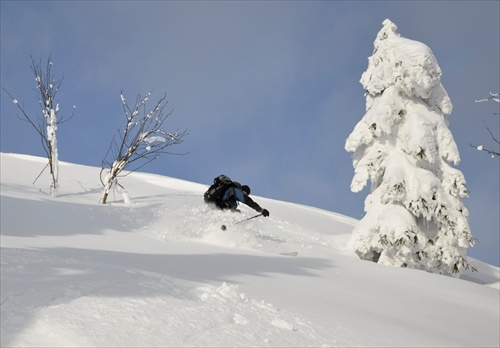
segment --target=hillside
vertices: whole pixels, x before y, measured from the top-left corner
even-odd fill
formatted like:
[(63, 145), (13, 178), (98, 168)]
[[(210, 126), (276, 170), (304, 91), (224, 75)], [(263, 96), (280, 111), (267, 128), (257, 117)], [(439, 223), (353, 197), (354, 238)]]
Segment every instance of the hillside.
[[(407, 269), (383, 266), (361, 260), (344, 246), (357, 220), (333, 212), (256, 196), (255, 200), (271, 212), (269, 219), (261, 217), (221, 230), (221, 224), (230, 225), (255, 213), (243, 206), (241, 215), (212, 210), (203, 203), (202, 195), (207, 185), (146, 173), (132, 173), (120, 181), (128, 191), (129, 202), (118, 193), (112, 194), (108, 205), (99, 204), (102, 192), (98, 168), (68, 163), (60, 163), (60, 189), (56, 199), (47, 194), (49, 180), (43, 176), (31, 185), (46, 163), (43, 158), (14, 154), (1, 154), (1, 347), (17, 347), (204, 346), (338, 346), (411, 346), (498, 347), (500, 343), (499, 324), (499, 268), (471, 259), (480, 272), (465, 274), (458, 279)], [(297, 250), (298, 256), (280, 255)], [(208, 174), (207, 183), (218, 173)]]

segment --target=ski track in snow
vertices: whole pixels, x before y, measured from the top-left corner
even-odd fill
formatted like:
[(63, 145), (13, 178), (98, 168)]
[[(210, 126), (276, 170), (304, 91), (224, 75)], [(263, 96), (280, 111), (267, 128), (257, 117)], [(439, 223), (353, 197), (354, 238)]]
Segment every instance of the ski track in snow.
[[(188, 204), (181, 205), (178, 210), (160, 209), (156, 212), (157, 221), (151, 226), (147, 226), (153, 236), (161, 240), (169, 240), (190, 241), (197, 240), (211, 244), (228, 247), (236, 247), (273, 253), (304, 251), (319, 246), (333, 248), (338, 246), (339, 236), (322, 235), (313, 230), (304, 231), (301, 227), (274, 217), (253, 219), (240, 224), (232, 225), (256, 212), (245, 207), (240, 207), (245, 214), (223, 212), (201, 203), (198, 196)], [(226, 231), (220, 230), (223, 224), (228, 226)]]

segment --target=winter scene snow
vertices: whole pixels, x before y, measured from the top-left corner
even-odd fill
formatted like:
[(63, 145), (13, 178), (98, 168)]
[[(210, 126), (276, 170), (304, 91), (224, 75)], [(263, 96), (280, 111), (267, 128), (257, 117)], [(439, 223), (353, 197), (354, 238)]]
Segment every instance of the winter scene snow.
[[(345, 246), (358, 220), (321, 209), (259, 197), (254, 198), (271, 212), (271, 216), (230, 226), (243, 217), (252, 216), (253, 211), (242, 206), (241, 214), (219, 211), (206, 206), (201, 196), (208, 186), (158, 175), (136, 172), (122, 179), (132, 201), (128, 205), (117, 191), (108, 205), (98, 204), (103, 189), (97, 178), (100, 168), (60, 162), (60, 190), (54, 199), (47, 190), (32, 187), (33, 174), (45, 166), (44, 158), (13, 154), (2, 154), (1, 161), (1, 266), (1, 347), (83, 347), (275, 346), (285, 347), (414, 346), (496, 347), (499, 342), (499, 268), (473, 259), (469, 260), (479, 272), (465, 271), (460, 279), (417, 270), (382, 265), (362, 260)], [(280, 255), (298, 251), (298, 256)], [(224, 232), (220, 228), (223, 223), (229, 226)]]
[[(349, 194), (365, 195), (361, 216), (353, 216), (307, 204), (307, 194), (294, 202), (254, 184), (250, 198), (249, 186), (225, 182), (224, 193), (238, 197), (240, 204), (224, 210), (208, 203), (207, 194), (217, 183), (215, 175), (240, 173), (242, 180), (263, 178), (266, 166), (283, 192), (327, 191), (320, 181), (311, 180), (303, 160), (264, 165), (280, 158), (276, 139), (261, 152), (262, 160), (228, 152), (227, 160), (238, 168), (228, 173), (228, 167), (204, 159), (195, 167), (178, 168), (198, 158), (183, 150), (193, 134), (178, 121), (173, 121), (167, 94), (148, 92), (133, 97), (121, 91), (121, 124), (111, 138), (101, 139), (100, 132), (111, 123), (96, 106), (92, 109), (107, 125), (96, 123), (85, 137), (96, 145), (107, 140), (99, 165), (90, 165), (85, 161), (63, 160), (68, 141), (82, 152), (97, 156), (75, 136), (59, 138), (59, 132), (70, 125), (76, 108), (63, 115), (58, 93), (64, 79), (55, 75), (52, 55), (46, 60), (31, 58), (34, 88), (39, 104), (38, 114), (13, 91), (4, 87), (2, 77), (2, 136), (9, 134), (0, 151), (1, 171), (1, 292), (0, 346), (5, 347), (500, 347), (500, 274), (497, 245), (487, 245), (485, 255), (470, 253), (481, 240), (498, 241), (497, 231), (474, 228), (478, 226), (499, 226), (491, 220), (499, 199), (482, 195), (487, 206), (483, 215), (477, 214), (477, 202), (468, 210), (470, 164), (462, 166), (461, 147), (450, 126), (455, 104), (444, 81), (442, 68), (432, 49), (423, 42), (401, 35), (395, 22), (386, 18), (374, 32), (373, 50), (359, 81), (365, 107), (336, 146), (349, 156), (349, 167), (338, 161), (343, 176), (350, 175)], [(208, 153), (214, 144), (204, 136), (230, 135), (231, 144), (256, 146), (270, 134), (250, 128), (244, 112), (226, 128), (228, 113), (215, 118), (211, 127), (195, 143)], [(12, 149), (18, 140), (3, 101), (7, 99), (14, 114), (30, 128), (46, 156)], [(485, 152), (498, 161), (498, 149), (472, 143), (469, 150)], [(107, 11), (123, 4), (122, 15), (136, 6), (136, 2), (97, 5)], [(266, 117), (267, 129), (292, 128), (294, 120), (285, 124)], [(158, 2), (147, 8), (168, 6), (191, 13), (190, 5)], [(295, 131), (305, 141), (311, 140), (312, 130), (301, 124)], [(478, 101), (499, 105), (498, 92)], [(158, 170), (159, 157), (169, 158), (170, 168)], [(495, 142), (497, 125), (485, 124), (490, 136)], [(65, 5), (48, 1), (48, 8), (64, 11)], [(109, 83), (108, 69), (102, 71), (101, 88)], [(304, 4), (285, 5), (291, 14)], [(16, 5), (2, 3), (2, 10), (15, 11)], [(2, 33), (2, 39), (9, 37), (7, 47), (14, 48), (14, 38)], [(265, 97), (268, 113), (276, 99)], [(353, 202), (337, 195), (337, 204)], [(494, 172), (481, 173), (489, 183)], [(294, 154), (293, 144), (282, 153)], [(11, 57), (2, 43), (2, 56)], [(225, 3), (228, 8), (248, 4)], [(232, 127), (244, 129), (235, 136)], [(3, 121), (8, 115), (8, 134)], [(315, 148), (309, 144), (305, 153)], [(490, 188), (495, 193), (496, 181)]]

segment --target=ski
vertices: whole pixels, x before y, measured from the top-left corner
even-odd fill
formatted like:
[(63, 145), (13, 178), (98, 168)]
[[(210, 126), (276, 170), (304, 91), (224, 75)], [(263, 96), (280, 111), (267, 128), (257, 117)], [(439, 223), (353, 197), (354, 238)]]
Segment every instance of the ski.
[(280, 255), (287, 256), (297, 256), (298, 254), (298, 252), (296, 251), (294, 252), (287, 252), (279, 253)]

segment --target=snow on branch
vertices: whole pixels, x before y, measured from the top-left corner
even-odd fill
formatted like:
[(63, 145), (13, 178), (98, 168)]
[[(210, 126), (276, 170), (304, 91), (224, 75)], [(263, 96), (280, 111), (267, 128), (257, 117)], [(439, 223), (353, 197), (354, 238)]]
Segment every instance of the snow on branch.
[(478, 100), (476, 100), (474, 101), (478, 103), (481, 102), (486, 102), (492, 100), (496, 102), (500, 103), (500, 97), (499, 93), (494, 93), (490, 92), (490, 96), (491, 97)]
[[(102, 160), (101, 181), (104, 187), (103, 205), (105, 204), (110, 190), (113, 185), (117, 183), (118, 177), (127, 175), (134, 171), (138, 170), (147, 164), (156, 159), (162, 154), (169, 154), (184, 155), (177, 153), (173, 153), (167, 150), (170, 146), (181, 144), (188, 133), (187, 130), (173, 132), (168, 132), (163, 128), (166, 120), (172, 114), (173, 110), (165, 111), (167, 105), (166, 94), (161, 97), (154, 105), (151, 109), (147, 109), (147, 103), (152, 93), (148, 93), (145, 97), (138, 95), (133, 106), (129, 105), (122, 92), (120, 95), (125, 119), (125, 125), (122, 130), (118, 129), (117, 133), (113, 138), (103, 161)], [(103, 181), (102, 175), (107, 169), (107, 175)], [(121, 173), (127, 168), (128, 170), (126, 174)]]
[[(42, 57), (38, 63), (31, 57), (32, 63), (30, 67), (34, 75), (38, 103), (41, 109), (42, 115), (30, 115), (19, 101), (15, 98), (4, 88), (3, 89), (11, 98), (19, 113), (16, 116), (23, 121), (27, 122), (34, 128), (41, 140), (42, 146), (48, 160), (48, 164), (42, 171), (49, 167), (51, 179), (51, 195), (55, 195), (58, 185), (58, 158), (57, 133), (58, 125), (70, 119), (74, 116), (75, 107), (73, 107), (72, 113), (68, 119), (59, 118), (60, 104), (55, 101), (58, 92), (63, 81), (63, 77), (59, 80), (55, 78), (52, 72), (53, 63), (49, 55), (45, 66), (42, 65)], [(41, 176), (41, 172), (35, 180), (36, 181)]]
[[(500, 142), (498, 137), (494, 135), (494, 134), (485, 122), (483, 121), (487, 130), (490, 135), (491, 139), (497, 144), (499, 149), (495, 150), (491, 147), (488, 148), (481, 144), (482, 145), (476, 145), (468, 144), (472, 147), (479, 151), (483, 151), (489, 154), (492, 158), (496, 157), (500, 157)], [(474, 101), (478, 103), (483, 102), (493, 101), (499, 103), (500, 103), (500, 97), (499, 93), (494, 93), (490, 92), (490, 97), (479, 100)], [(499, 115), (500, 113), (494, 113), (494, 115)]]

